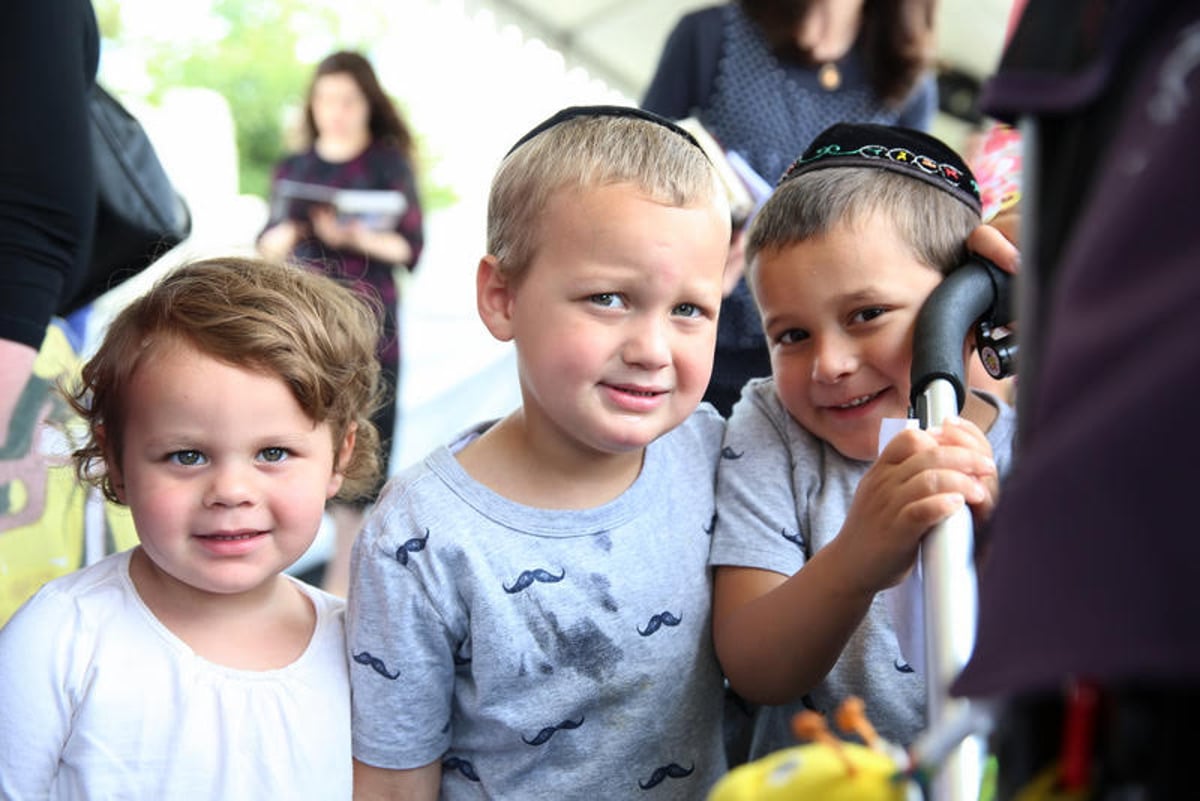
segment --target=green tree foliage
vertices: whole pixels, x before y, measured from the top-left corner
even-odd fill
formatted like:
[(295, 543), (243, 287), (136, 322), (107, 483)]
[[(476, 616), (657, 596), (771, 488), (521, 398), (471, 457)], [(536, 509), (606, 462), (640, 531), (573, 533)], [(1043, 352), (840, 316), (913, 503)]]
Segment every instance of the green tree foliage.
[(235, 122), (241, 192), (267, 196), (272, 166), (283, 155), (288, 110), (301, 100), (312, 69), (297, 58), (298, 37), (292, 20), (314, 12), (296, 0), (216, 0), (212, 13), (226, 24), (224, 38), (209, 46), (182, 49), (166, 46), (159, 50), (146, 65), (156, 87), (197, 86), (213, 89), (227, 98)]
[[(370, 52), (372, 35), (381, 37), (386, 6), (378, 5), (377, 14), (380, 24), (358, 24), (362, 30), (349, 30), (335, 0), (211, 0), (211, 16), (220, 23), (216, 38), (198, 39), (178, 30), (164, 33), (174, 38), (138, 43), (146, 58), (145, 69), (153, 88), (148, 99), (155, 102), (166, 88), (184, 86), (204, 87), (219, 92), (228, 101), (234, 121), (239, 164), (239, 192), (266, 197), (269, 192), (271, 170), (296, 139), (296, 131), (287, 129), (297, 123), (316, 61), (332, 50), (346, 48)], [(430, 161), (418, 128), (414, 123), (419, 157), (417, 166), (424, 205), (429, 209), (455, 202), (451, 188), (433, 186), (428, 180)], [(108, 40), (121, 41), (125, 33), (119, 0), (94, 0), (102, 35)], [(310, 59), (301, 58), (301, 51), (314, 53)]]

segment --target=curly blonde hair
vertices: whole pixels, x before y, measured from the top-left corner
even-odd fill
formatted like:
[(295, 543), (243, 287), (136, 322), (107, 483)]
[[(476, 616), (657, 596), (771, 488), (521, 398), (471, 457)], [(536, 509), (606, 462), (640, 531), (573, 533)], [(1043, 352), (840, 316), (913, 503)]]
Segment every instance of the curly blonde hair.
[(338, 498), (355, 498), (374, 486), (380, 469), (379, 436), (369, 417), (381, 398), (376, 345), (379, 337), (380, 313), (352, 290), (300, 266), (249, 258), (228, 257), (200, 260), (176, 268), (121, 311), (111, 323), (96, 354), (84, 365), (78, 385), (63, 392), (87, 425), (86, 442), (72, 453), (77, 476), (99, 487), (108, 499), (119, 503), (106, 461), (121, 464), (128, 388), (132, 377), (150, 352), (180, 342), (226, 364), (275, 374), (288, 386), (301, 408), (316, 423), (330, 423), (335, 455), (352, 427), (355, 432), (354, 449), (339, 471), (345, 477)]

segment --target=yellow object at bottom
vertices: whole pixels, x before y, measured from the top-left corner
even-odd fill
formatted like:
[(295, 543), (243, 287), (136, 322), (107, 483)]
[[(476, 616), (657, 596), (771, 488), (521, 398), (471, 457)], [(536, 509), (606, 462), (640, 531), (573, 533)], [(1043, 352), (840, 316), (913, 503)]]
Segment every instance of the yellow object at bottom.
[(906, 801), (910, 784), (899, 772), (898, 766), (888, 755), (859, 744), (843, 743), (838, 749), (822, 742), (783, 749), (733, 769), (715, 785), (707, 801), (799, 801), (810, 799), (825, 801)]

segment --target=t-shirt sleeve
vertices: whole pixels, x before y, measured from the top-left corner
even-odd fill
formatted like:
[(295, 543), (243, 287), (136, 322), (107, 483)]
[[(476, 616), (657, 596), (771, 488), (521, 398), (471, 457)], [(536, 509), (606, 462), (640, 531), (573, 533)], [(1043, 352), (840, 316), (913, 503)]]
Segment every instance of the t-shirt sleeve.
[(4, 745), (0, 750), (0, 798), (47, 798), (59, 765), (60, 758), (70, 734), (73, 708), (70, 681), (73, 649), (82, 647), (85, 635), (74, 628), (70, 613), (71, 599), (53, 590), (44, 588), (15, 613), (0, 631), (0, 720), (2, 724)]
[(797, 512), (797, 501), (793, 492), (792, 461), (786, 438), (786, 420), (772, 414), (767, 401), (751, 382), (743, 392), (742, 398), (734, 407), (728, 423), (717, 476), (717, 518), (710, 555), (710, 564), (760, 568), (790, 576), (804, 565), (808, 548)]
[(354, 758), (371, 765), (389, 769), (409, 769), (423, 766), (440, 757), (451, 744), (451, 702), (454, 685), (454, 652), (457, 639), (430, 595), (431, 576), (421, 568), (425, 561), (421, 557), (429, 538), (404, 511), (391, 507), (371, 518), (353, 549), (351, 589), (347, 617), (347, 640), (352, 692), (352, 745)]

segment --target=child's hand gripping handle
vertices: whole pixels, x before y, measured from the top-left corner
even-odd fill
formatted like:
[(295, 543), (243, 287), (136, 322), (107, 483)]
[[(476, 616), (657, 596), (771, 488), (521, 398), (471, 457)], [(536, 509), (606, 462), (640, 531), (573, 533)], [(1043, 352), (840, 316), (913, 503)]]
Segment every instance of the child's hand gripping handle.
[[(1004, 326), (1012, 322), (1013, 300), (1011, 276), (980, 257), (972, 256), (965, 264), (946, 276), (925, 302), (915, 323), (910, 401), (922, 428), (930, 428), (961, 412), (966, 400), (964, 343), (970, 330), (982, 321), (988, 328)], [(929, 726), (938, 728), (963, 711), (967, 701), (949, 698), (949, 685), (968, 658), (974, 643), (976, 598), (971, 516), (965, 507), (932, 529), (922, 542), (921, 565)], [(933, 801), (967, 801), (978, 796), (985, 747), (980, 737), (965, 739), (954, 752), (948, 755), (931, 787)]]

